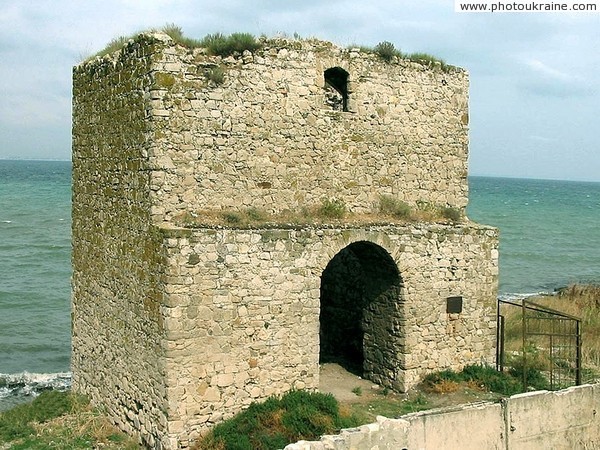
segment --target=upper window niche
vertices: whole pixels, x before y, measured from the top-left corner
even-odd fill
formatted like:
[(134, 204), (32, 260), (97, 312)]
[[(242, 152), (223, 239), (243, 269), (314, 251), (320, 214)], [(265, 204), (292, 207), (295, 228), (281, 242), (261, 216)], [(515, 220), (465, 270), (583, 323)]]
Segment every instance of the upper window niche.
[(325, 87), (325, 102), (332, 110), (339, 111), (348, 111), (348, 80), (349, 74), (343, 69), (339, 67), (328, 68), (324, 73)]

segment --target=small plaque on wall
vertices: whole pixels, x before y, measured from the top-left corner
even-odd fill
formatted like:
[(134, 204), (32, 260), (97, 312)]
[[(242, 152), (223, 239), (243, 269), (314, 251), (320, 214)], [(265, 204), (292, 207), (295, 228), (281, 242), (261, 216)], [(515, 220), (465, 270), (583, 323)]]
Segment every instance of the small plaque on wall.
[(447, 298), (447, 313), (450, 314), (458, 314), (462, 313), (463, 301), (463, 300), (462, 296), (453, 296)]

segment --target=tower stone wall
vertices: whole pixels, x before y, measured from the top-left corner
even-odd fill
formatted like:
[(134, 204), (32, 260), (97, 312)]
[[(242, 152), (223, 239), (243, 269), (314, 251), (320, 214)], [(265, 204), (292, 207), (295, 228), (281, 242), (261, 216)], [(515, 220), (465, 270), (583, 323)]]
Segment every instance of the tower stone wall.
[[(164, 34), (142, 34), (113, 54), (80, 64), (73, 73), (73, 389), (90, 395), (124, 429), (139, 436), (148, 448), (185, 449), (215, 424), (253, 402), (293, 389), (318, 389), (321, 340), (331, 346), (340, 339), (322, 321), (322, 308), (351, 311), (355, 329), (366, 330), (358, 338), (366, 378), (403, 392), (430, 371), (492, 361), (495, 335), (495, 307), (498, 269), (497, 230), (464, 220), (458, 224), (445, 221), (367, 224), (344, 221), (290, 223), (277, 219), (289, 212), (315, 207), (327, 200), (341, 201), (352, 213), (376, 215), (381, 196), (390, 196), (417, 208), (451, 207), (463, 211), (467, 204), (468, 76), (462, 69), (427, 66), (403, 60), (383, 61), (377, 55), (338, 47), (323, 41), (267, 40), (260, 50), (224, 58), (208, 55), (205, 49), (182, 48)], [(240, 212), (252, 208), (272, 214), (269, 223), (242, 226), (201, 220), (218, 212)], [(378, 281), (393, 277), (393, 284), (378, 290)], [(347, 284), (345, 273), (351, 273), (356, 285)], [(347, 296), (357, 302), (340, 303)], [(194, 224), (180, 220), (192, 216)]]

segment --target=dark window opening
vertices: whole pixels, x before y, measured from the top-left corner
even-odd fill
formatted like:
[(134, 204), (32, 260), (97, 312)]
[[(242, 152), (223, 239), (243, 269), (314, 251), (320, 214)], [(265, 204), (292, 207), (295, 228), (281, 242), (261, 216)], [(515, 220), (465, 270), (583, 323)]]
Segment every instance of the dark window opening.
[(336, 67), (325, 70), (324, 74), (325, 82), (325, 103), (334, 110), (344, 111), (348, 111), (348, 78), (349, 74), (343, 69), (339, 67)]

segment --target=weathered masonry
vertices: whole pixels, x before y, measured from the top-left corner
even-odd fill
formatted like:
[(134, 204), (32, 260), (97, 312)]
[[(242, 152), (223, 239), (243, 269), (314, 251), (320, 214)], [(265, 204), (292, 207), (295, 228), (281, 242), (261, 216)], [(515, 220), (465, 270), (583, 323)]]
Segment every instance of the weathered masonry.
[[(142, 34), (116, 53), (80, 64), (73, 71), (73, 387), (103, 405), (121, 427), (140, 436), (147, 446), (158, 449), (186, 448), (209, 427), (254, 401), (295, 388), (318, 389), (320, 360), (338, 360), (361, 371), (375, 382), (404, 391), (429, 371), (492, 360), (495, 334), (494, 310), (497, 287), (497, 231), (465, 220), (459, 223), (336, 222), (307, 226), (275, 220), (260, 226), (210, 225), (201, 221), (220, 212), (263, 211), (275, 218), (334, 199), (356, 214), (376, 214), (382, 194), (416, 206), (437, 205), (464, 210), (467, 203), (468, 77), (462, 69), (441, 70), (402, 60), (386, 62), (373, 55), (319, 41), (270, 40), (257, 52), (223, 58), (180, 47), (163, 34)], [(194, 225), (182, 225), (181, 217), (195, 217)]]

